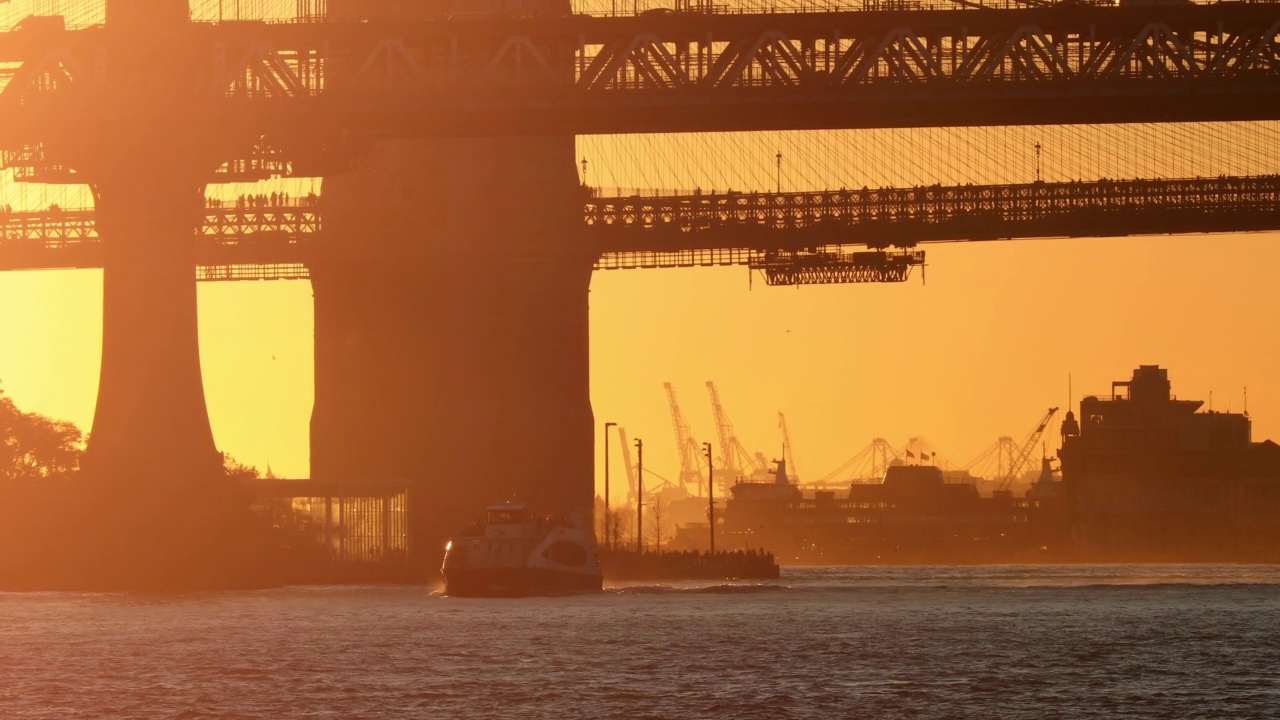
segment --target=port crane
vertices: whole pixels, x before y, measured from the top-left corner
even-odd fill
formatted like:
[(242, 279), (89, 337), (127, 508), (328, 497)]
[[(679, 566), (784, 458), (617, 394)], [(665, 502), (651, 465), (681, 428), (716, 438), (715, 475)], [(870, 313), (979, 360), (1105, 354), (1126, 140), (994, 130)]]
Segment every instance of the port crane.
[(989, 478), (998, 483), (1006, 477), (1018, 461), (1019, 457), (1019, 449), (1015, 440), (1009, 436), (1001, 436), (981, 453), (968, 463), (964, 465), (961, 469), (973, 476), (984, 478)]
[(631, 446), (625, 428), (618, 426), (617, 433), (621, 447), (621, 452), (628, 483), (628, 489), (627, 500), (628, 504), (636, 503), (637, 485), (635, 469), (631, 452)]
[(691, 427), (680, 409), (676, 393), (672, 383), (666, 381), (663, 386), (666, 392), (674, 429), (680, 466), (678, 481), (680, 487), (687, 493), (699, 496), (705, 496), (701, 468), (702, 452), (701, 447), (692, 436)]
[(1006, 491), (1017, 477), (1029, 466), (1034, 448), (1039, 442), (1050, 422), (1058, 410), (1058, 407), (1051, 407), (1039, 422), (1028, 433), (1020, 444), (1016, 446), (1016, 453), (1006, 475), (1001, 480), (996, 489), (997, 492)]
[(794, 457), (792, 443), (790, 438), (785, 416), (780, 410), (778, 414), (779, 426), (783, 440), (783, 454), (789, 474), (788, 480), (793, 483), (798, 484), (799, 473), (799, 469)]
[[(631, 451), (632, 446), (627, 435), (625, 428), (619, 426), (617, 429), (619, 441), (621, 445), (621, 451), (628, 482), (628, 488), (627, 503), (632, 504), (636, 503), (637, 487), (638, 487), (636, 469)], [(672, 487), (676, 485), (665, 477), (645, 467), (644, 472), (646, 477), (651, 477), (659, 481), (662, 486)], [(647, 497), (658, 491), (657, 487), (646, 488), (645, 496)]]
[(856, 482), (872, 478), (877, 479), (882, 478), (892, 462), (902, 460), (899, 453), (885, 438), (876, 438), (851, 458), (816, 482), (820, 485), (825, 485), (843, 477)]
[(718, 471), (722, 478), (732, 479), (767, 469), (767, 464), (762, 455), (757, 454), (754, 456), (746, 450), (736, 436), (733, 426), (724, 409), (714, 382), (708, 380), (706, 384), (710, 398), (720, 444), (719, 450), (721, 454)]

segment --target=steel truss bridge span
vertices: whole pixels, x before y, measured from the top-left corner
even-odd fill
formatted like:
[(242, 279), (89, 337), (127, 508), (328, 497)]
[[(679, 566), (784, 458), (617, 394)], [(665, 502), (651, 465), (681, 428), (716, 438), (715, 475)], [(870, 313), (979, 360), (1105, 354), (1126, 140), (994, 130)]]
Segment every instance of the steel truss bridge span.
[[(729, 15), (689, 13), (609, 18), (583, 16), (409, 22), (185, 25), (157, 43), (151, 64), (138, 65), (136, 43), (108, 28), (73, 30), (39, 26), (0, 34), (0, 141), (8, 148), (71, 136), (89, 126), (136, 127), (164, 102), (166, 121), (239, 134), (249, 143), (264, 136), (306, 145), (352, 136), (397, 137), (557, 133), (566, 134), (1274, 119), (1280, 117), (1280, 5), (1220, 3), (1110, 7), (1059, 5), (1018, 10), (857, 12)], [(132, 75), (163, 72), (178, 81), (156, 84)]]
[[(912, 267), (924, 264), (923, 253), (913, 249), (923, 243), (1073, 236), (1104, 236), (1280, 230), (1280, 175), (1199, 179), (1139, 180), (888, 188), (798, 193), (695, 193), (654, 197), (600, 198), (593, 190), (584, 203), (583, 232), (600, 254), (595, 266), (598, 270), (738, 265), (758, 269), (782, 282), (855, 282), (904, 280)], [(315, 240), (323, 234), (323, 200), (303, 201), (265, 207), (208, 207), (196, 235), (199, 280), (305, 279)], [(102, 267), (102, 252), (93, 209), (0, 213), (0, 270)], [(894, 252), (874, 255), (851, 251), (854, 246)], [(343, 247), (340, 251), (358, 257), (361, 248)]]

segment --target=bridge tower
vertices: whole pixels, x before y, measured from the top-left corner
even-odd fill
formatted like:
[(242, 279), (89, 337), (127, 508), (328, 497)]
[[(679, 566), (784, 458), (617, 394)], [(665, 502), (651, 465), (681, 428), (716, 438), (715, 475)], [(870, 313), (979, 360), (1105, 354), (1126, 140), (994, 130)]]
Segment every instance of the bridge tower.
[[(580, 231), (582, 199), (571, 136), (379, 142), (362, 161), (359, 172), (327, 178), (323, 187), (326, 245), (311, 266), (315, 306), (315, 403), (312, 420), (312, 475), (317, 478), (409, 477), (411, 553), (424, 565), (438, 560), (445, 540), (495, 500), (514, 495), (549, 513), (592, 508), (593, 445), (589, 391), (588, 292), (594, 259)], [(368, 17), (373, 6), (365, 0), (328, 0), (333, 19)], [(387, 3), (386, 15), (450, 12), (445, 3)], [(568, 0), (536, 0), (521, 8), (567, 14)], [(511, 2), (466, 3), (467, 13), (510, 10)]]
[[(49, 128), (53, 143), (64, 149), (92, 188), (104, 248), (102, 353), (99, 390), (84, 468), (94, 487), (77, 557), (81, 582), (117, 583), (125, 587), (146, 583), (178, 584), (211, 573), (209, 549), (235, 503), (222, 472), (207, 413), (200, 365), (193, 234), (201, 219), (206, 179), (218, 163), (214, 128), (170, 112), (156, 98), (182, 97), (200, 62), (184, 45), (181, 25), (190, 22), (186, 0), (108, 0), (107, 11), (110, 93), (103, 102), (123, 107), (156, 107), (156, 113), (140, 120), (105, 120), (95, 127)], [(109, 108), (101, 117), (129, 116)]]
[[(76, 153), (92, 186), (104, 245), (103, 348), (99, 392), (86, 461), (87, 468), (117, 484), (128, 482), (181, 484), (218, 474), (221, 465), (208, 420), (199, 358), (193, 233), (200, 220), (207, 174), (216, 163), (206, 143), (208, 129), (176, 123), (159, 112), (142, 123), (96, 128), (93, 141)], [(116, 41), (112, 45), (112, 81), (119, 86), (112, 103), (146, 102), (146, 97), (181, 97), (189, 68), (173, 25), (190, 22), (187, 0), (108, 0), (107, 24)]]

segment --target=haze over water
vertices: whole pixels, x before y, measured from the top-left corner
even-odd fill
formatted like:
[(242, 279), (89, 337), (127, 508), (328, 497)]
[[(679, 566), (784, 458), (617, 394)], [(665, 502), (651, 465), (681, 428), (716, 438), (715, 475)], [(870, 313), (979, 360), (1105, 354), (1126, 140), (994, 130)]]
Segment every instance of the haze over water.
[(0, 717), (53, 718), (123, 717), (510, 718), (833, 718), (837, 717), (1110, 718), (1268, 718), (1280, 709), (1280, 566), (1067, 566), (1049, 567), (787, 569), (780, 581), (762, 584), (621, 586), (598, 596), (512, 601), (445, 598), (416, 587), (326, 587), (160, 597), (101, 594), (0, 594)]

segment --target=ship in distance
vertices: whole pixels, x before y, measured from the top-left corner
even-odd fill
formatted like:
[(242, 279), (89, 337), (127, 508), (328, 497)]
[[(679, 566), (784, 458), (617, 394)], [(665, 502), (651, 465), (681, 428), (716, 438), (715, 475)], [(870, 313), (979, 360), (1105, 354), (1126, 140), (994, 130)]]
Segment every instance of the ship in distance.
[(551, 517), (540, 515), (528, 506), (512, 501), (507, 501), (487, 507), (483, 517), (453, 537), (447, 546), (442, 571), (445, 582), (444, 595), (466, 597), (516, 597), (588, 593), (602, 591), (603, 579), (595, 537), (578, 515)]
[[(951, 482), (942, 469), (922, 462), (895, 462), (877, 483), (853, 483), (845, 490), (804, 490), (779, 471), (772, 482), (737, 482), (717, 520), (717, 533), (728, 545), (740, 540), (774, 553), (782, 564), (976, 564), (1072, 562), (1280, 562), (1280, 444), (1253, 440), (1249, 414), (1205, 410), (1201, 401), (1174, 398), (1166, 368), (1144, 364), (1127, 380), (1114, 382), (1109, 393), (1086, 396), (1062, 421), (1061, 479), (1055, 478), (1050, 457), (1043, 458), (1040, 478), (1020, 497), (1005, 489), (985, 496), (970, 482)], [(679, 543), (694, 547), (702, 533), (680, 533)]]

